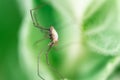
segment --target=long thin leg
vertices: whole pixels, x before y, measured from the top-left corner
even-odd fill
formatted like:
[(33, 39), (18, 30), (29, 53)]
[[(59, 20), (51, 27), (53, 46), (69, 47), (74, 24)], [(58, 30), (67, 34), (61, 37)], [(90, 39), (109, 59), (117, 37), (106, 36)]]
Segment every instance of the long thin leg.
[(49, 66), (50, 64), (48, 58), (49, 51), (50, 51), (53, 45), (54, 44), (51, 44), (48, 49), (46, 53), (46, 61)]
[(45, 28), (41, 26), (40, 26), (37, 20), (36, 15), (34, 11), (39, 9), (44, 5), (40, 6), (39, 6), (35, 8), (30, 10), (30, 13), (34, 26), (40, 29), (45, 31), (49, 31), (50, 30)]
[(40, 42), (50, 37), (47, 36), (49, 35), (45, 35), (44, 38), (41, 39), (36, 41), (33, 45), (34, 46), (38, 44)]
[(46, 48), (43, 48), (41, 52), (38, 54), (38, 56), (37, 60), (38, 58), (37, 63), (37, 75), (43, 80), (45, 80), (40, 74), (39, 70), (41, 69), (39, 69), (40, 65), (39, 67), (40, 61), (40, 57), (42, 53), (42, 51)]
[(64, 80), (64, 78), (55, 68), (50, 65), (48, 57), (49, 52), (53, 46), (55, 44), (52, 43), (49, 47), (46, 53), (46, 61), (48, 66), (55, 72), (59, 75), (62, 80)]
[(39, 61), (40, 56), (39, 54), (37, 62), (37, 74), (42, 80), (46, 80), (40, 75), (39, 71), (39, 67), (40, 59)]

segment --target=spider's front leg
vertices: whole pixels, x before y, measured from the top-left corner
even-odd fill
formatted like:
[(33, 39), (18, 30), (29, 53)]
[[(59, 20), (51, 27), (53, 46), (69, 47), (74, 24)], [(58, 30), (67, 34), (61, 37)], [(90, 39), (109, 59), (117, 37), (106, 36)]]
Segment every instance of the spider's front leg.
[(40, 9), (40, 8), (44, 6), (45, 5), (40, 5), (42, 6), (39, 6), (30, 10), (30, 13), (32, 20), (34, 26), (40, 29), (48, 32), (50, 30), (46, 28), (45, 28), (39, 24), (37, 18), (35, 10), (36, 11)]

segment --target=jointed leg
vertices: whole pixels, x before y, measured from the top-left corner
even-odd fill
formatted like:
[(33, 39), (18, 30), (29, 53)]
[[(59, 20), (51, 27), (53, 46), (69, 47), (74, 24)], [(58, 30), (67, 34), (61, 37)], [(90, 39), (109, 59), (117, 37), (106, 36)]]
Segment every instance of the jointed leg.
[(31, 17), (33, 22), (34, 26), (42, 30), (48, 31), (50, 29), (43, 28), (45, 27), (40, 26), (37, 20), (36, 14), (37, 13), (33, 12), (41, 8), (43, 5), (41, 6), (39, 6), (35, 8), (30, 10)]
[(49, 52), (53, 45), (54, 44), (51, 44), (48, 49), (46, 53), (46, 61), (49, 66), (50, 64), (48, 58), (48, 56)]
[(37, 41), (33, 44), (33, 46), (37, 44), (41, 41), (45, 40), (45, 39), (49, 38), (48, 34), (45, 34), (44, 38), (41, 39)]
[(43, 48), (41, 52), (38, 54), (38, 56), (37, 60), (38, 58), (37, 63), (37, 75), (43, 80), (45, 80), (40, 74), (39, 70), (41, 69), (39, 69), (40, 65), (39, 67), (40, 61), (40, 57), (45, 48)]
[(39, 62), (40, 54), (38, 57), (37, 68), (37, 73), (39, 77), (43, 80), (46, 80), (40, 75), (39, 70), (39, 66), (40, 60)]
[(61, 77), (59, 78), (63, 78), (61, 79), (64, 80), (64, 78), (55, 68), (51, 66), (48, 59), (48, 55), (50, 50), (53, 46), (55, 44), (51, 44), (48, 49), (46, 53), (46, 61), (48, 66)]

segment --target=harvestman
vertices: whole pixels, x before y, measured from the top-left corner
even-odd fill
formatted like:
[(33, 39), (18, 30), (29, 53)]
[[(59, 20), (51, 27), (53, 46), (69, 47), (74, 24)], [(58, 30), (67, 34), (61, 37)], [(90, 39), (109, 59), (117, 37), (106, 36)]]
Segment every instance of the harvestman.
[[(46, 33), (47, 33), (47, 37), (48, 35), (47, 39), (48, 37), (51, 41), (48, 46), (49, 46), (46, 52), (46, 62), (49, 67), (51, 67), (52, 71), (53, 70), (64, 80), (64, 78), (56, 69), (51, 66), (49, 62), (48, 57), (49, 52), (54, 45), (58, 42), (58, 34), (54, 27), (52, 26), (51, 25), (49, 29), (47, 28), (42, 27), (44, 26), (39, 25), (39, 24), (36, 17), (35, 12), (32, 12), (39, 9), (43, 6), (38, 6), (40, 7), (37, 7), (33, 9), (30, 10), (31, 17), (33, 22), (33, 25)], [(39, 54), (38, 56), (38, 63), (37, 68), (38, 66), (37, 71), (37, 73), (39, 77), (43, 80), (46, 80), (40, 75), (39, 70)]]

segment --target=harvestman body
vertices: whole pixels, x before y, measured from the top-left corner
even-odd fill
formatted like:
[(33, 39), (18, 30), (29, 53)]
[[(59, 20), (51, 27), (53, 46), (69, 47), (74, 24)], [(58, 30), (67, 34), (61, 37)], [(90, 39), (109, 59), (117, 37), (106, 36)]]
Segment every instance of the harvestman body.
[[(48, 29), (41, 26), (39, 24), (37, 21), (37, 19), (35, 13), (35, 11), (33, 14), (33, 10), (34, 11), (40, 8), (41, 7), (42, 7), (41, 5), (40, 7), (36, 7), (36, 8), (30, 10), (31, 17), (33, 22), (34, 26), (40, 29), (41, 30), (43, 30), (46, 34), (47, 32), (47, 39), (48, 37), (51, 41), (48, 46), (49, 46), (46, 52), (46, 61), (48, 65), (48, 66), (52, 67), (50, 68), (55, 71), (62, 79), (63, 80), (64, 80), (63, 76), (54, 68), (51, 66), (48, 59), (48, 54), (50, 50), (58, 41), (58, 34), (54, 27), (52, 26)], [(45, 80), (39, 73), (39, 57), (41, 56), (38, 56), (38, 64), (37, 68), (38, 66), (37, 70), (38, 68), (37, 72), (39, 77), (43, 80)]]

